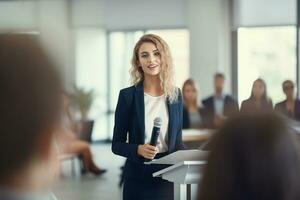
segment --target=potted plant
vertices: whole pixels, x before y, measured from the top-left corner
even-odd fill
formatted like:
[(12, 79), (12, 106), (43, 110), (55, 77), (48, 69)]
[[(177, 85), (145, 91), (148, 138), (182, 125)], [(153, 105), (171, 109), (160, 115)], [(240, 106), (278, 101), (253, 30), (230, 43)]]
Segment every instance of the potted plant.
[(80, 139), (90, 142), (91, 142), (91, 136), (94, 123), (94, 120), (89, 119), (89, 112), (91, 107), (92, 107), (95, 96), (94, 90), (90, 89), (90, 90), (77, 87), (74, 87), (74, 102), (77, 106), (81, 116), (80, 123), (81, 126), (79, 135)]

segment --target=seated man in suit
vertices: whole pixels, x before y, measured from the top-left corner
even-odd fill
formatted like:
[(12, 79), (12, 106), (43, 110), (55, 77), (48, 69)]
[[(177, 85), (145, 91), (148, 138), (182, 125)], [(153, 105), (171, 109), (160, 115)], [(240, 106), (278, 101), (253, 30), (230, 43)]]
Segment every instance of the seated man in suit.
[(216, 73), (214, 77), (214, 80), (215, 94), (202, 101), (206, 111), (206, 117), (205, 115), (206, 120), (208, 123), (209, 128), (216, 128), (220, 127), (223, 122), (226, 118), (231, 116), (238, 112), (239, 110), (237, 101), (235, 100), (230, 96), (223, 93), (223, 91), (225, 79), (224, 75), (221, 73)]
[(2, 34), (0, 37), (0, 89), (1, 93), (0, 104), (0, 157), (1, 161), (0, 168), (0, 200), (17, 200), (50, 199), (50, 194), (49, 189), (57, 174), (59, 164), (55, 144), (53, 138), (60, 119), (61, 100), (60, 96), (61, 86), (61, 81), (53, 65), (40, 47), (37, 36)]

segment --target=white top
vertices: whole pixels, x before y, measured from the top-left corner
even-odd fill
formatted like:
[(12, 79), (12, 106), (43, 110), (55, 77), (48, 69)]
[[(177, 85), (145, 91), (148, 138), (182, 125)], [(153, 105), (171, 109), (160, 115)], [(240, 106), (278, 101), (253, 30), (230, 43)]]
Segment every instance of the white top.
[(202, 121), (201, 116), (199, 112), (200, 111), (195, 111), (197, 112), (189, 112), (190, 126), (190, 127), (188, 128), (193, 129), (201, 128)]
[(154, 119), (159, 116), (162, 120), (161, 132), (158, 138), (158, 142), (159, 144), (157, 146), (159, 150), (159, 154), (160, 153), (168, 151), (168, 147), (166, 143), (166, 142), (168, 135), (167, 133), (168, 131), (169, 118), (167, 105), (165, 96), (164, 95), (156, 97), (150, 95), (144, 92), (145, 117), (145, 143), (150, 143), (151, 136), (154, 123)]
[(215, 115), (216, 116), (224, 116), (224, 107), (225, 95), (220, 96), (222, 97), (216, 97), (215, 95), (214, 99)]

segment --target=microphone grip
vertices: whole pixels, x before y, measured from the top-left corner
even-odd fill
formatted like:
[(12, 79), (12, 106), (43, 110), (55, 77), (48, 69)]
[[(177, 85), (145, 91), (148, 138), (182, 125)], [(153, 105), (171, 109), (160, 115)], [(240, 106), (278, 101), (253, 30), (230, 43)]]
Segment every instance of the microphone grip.
[(157, 127), (154, 126), (152, 130), (151, 138), (150, 141), (150, 145), (155, 146), (157, 145), (158, 138), (160, 133), (160, 129), (161, 128)]
[[(158, 138), (160, 133), (160, 127), (156, 127), (154, 126), (152, 130), (151, 138), (150, 141), (150, 145), (155, 146), (157, 145)], [(146, 162), (150, 162), (152, 160), (150, 159), (145, 159)]]

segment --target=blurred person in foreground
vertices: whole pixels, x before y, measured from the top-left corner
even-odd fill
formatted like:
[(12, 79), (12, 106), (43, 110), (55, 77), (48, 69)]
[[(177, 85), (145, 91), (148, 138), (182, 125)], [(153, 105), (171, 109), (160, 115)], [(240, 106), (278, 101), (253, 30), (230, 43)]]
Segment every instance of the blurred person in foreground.
[(206, 111), (205, 118), (207, 119), (207, 123), (210, 129), (211, 128), (218, 128), (222, 125), (226, 118), (230, 117), (238, 113), (239, 109), (237, 101), (232, 97), (231, 96), (224, 93), (225, 76), (221, 73), (216, 73), (214, 77), (214, 86), (215, 92), (213, 95), (202, 101)]
[(273, 105), (272, 101), (268, 96), (267, 92), (267, 88), (266, 84), (264, 80), (260, 78), (257, 78), (253, 83), (253, 84), (250, 97), (246, 100), (243, 101), (241, 105), (241, 112), (254, 113), (269, 112), (273, 110)]
[(294, 83), (290, 80), (287, 80), (282, 83), (282, 88), (286, 98), (284, 101), (280, 102), (275, 105), (275, 110), (287, 117), (295, 120), (300, 121), (300, 100), (295, 97)]
[(253, 114), (244, 114), (226, 122), (222, 128), (215, 135), (211, 142), (211, 149), (207, 165), (204, 170), (203, 178), (199, 190), (199, 200), (283, 200), (300, 200), (300, 159), (297, 139), (292, 131), (283, 118), (271, 113), (263, 113), (259, 115)]
[(50, 199), (50, 186), (57, 176), (58, 166), (59, 166), (56, 149), (53, 140), (54, 134), (59, 125), (60, 118), (61, 100), (60, 96), (61, 86), (61, 82), (55, 68), (44, 52), (41, 48), (38, 41), (37, 36), (23, 35), (20, 34), (16, 35), (2, 34), (0, 37), (0, 89), (1, 93), (0, 104), (0, 156), (1, 160), (0, 171), (0, 200), (13, 200)]
[(195, 129), (204, 128), (205, 126), (205, 109), (200, 105), (199, 104), (198, 100), (199, 94), (197, 86), (194, 80), (193, 79), (189, 79), (184, 82), (182, 89), (183, 99), (183, 105), (184, 103), (183, 110), (183, 129)]

